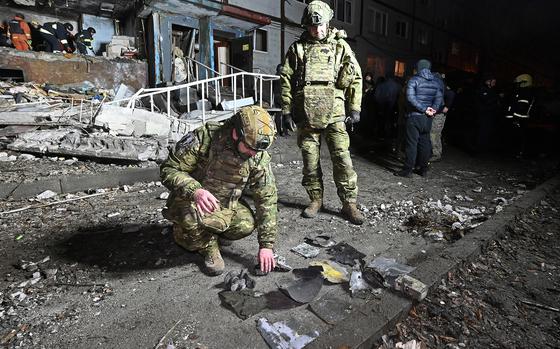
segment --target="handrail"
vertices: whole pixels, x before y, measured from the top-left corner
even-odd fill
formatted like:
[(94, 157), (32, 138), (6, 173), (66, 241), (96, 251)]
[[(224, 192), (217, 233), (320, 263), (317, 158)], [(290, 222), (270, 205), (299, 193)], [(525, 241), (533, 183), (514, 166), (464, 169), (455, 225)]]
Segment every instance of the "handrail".
[[(270, 83), (270, 99), (268, 102), (270, 106), (274, 105), (273, 86), (273, 81), (279, 79), (279, 76), (266, 74), (254, 73), (244, 71), (228, 75), (220, 75), (215, 77), (194, 81), (179, 85), (157, 88), (141, 89), (132, 96), (116, 101), (108, 102), (105, 104), (114, 104), (119, 105), (127, 101), (126, 108), (132, 109), (136, 109), (136, 101), (145, 98), (149, 98), (150, 103), (149, 110), (155, 111), (154, 95), (165, 94), (167, 104), (167, 111), (160, 111), (167, 116), (172, 122), (173, 127), (177, 123), (177, 132), (181, 131), (186, 132), (190, 131), (190, 126), (185, 120), (179, 119), (171, 115), (171, 93), (181, 90), (186, 90), (187, 101), (186, 106), (187, 112), (191, 112), (189, 89), (194, 88), (201, 93), (203, 101), (207, 98), (209, 91), (208, 86), (212, 84), (215, 85), (222, 85), (225, 80), (230, 80), (233, 91), (233, 101), (234, 103), (233, 112), (236, 113), (238, 108), (237, 103), (238, 98), (237, 93), (238, 79), (242, 79), (242, 85), (245, 78), (253, 78), (255, 82), (254, 87), (255, 104), (263, 105), (263, 87), (264, 83)], [(203, 107), (202, 112), (202, 123), (206, 122), (206, 111)], [(214, 93), (217, 103), (219, 100), (219, 89), (215, 89)], [(243, 91), (243, 97), (245, 97), (245, 91)]]
[(188, 57), (182, 57), (185, 59), (193, 62), (198, 65), (199, 65), (212, 72), (216, 75), (218, 76), (222, 75), (217, 71), (201, 62), (198, 61), (192, 58)]

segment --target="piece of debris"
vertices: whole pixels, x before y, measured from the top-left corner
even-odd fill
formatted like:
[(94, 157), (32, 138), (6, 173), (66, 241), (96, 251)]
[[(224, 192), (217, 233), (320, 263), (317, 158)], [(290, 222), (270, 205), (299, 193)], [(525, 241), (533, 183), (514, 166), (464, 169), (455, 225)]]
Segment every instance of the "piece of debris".
[(254, 289), (255, 285), (255, 281), (249, 276), (247, 271), (248, 270), (244, 269), (238, 272), (234, 271), (230, 271), (225, 275), (224, 280), (224, 284), (225, 288), (231, 291), (240, 291), (246, 288)]
[(169, 198), (169, 194), (171, 193), (168, 192), (162, 192), (159, 196), (158, 198), (161, 200), (167, 200)]
[(333, 246), (326, 250), (329, 255), (333, 256), (331, 259), (339, 263), (351, 266), (355, 265), (355, 260), (362, 260), (366, 255), (357, 250), (352, 246), (344, 242), (341, 242), (334, 246)]
[(473, 188), (472, 191), (477, 193), (481, 193), (482, 191), (482, 187), (475, 187), (477, 188)]
[(316, 246), (321, 247), (330, 247), (335, 245), (336, 243), (332, 238), (331, 236), (325, 235), (321, 233), (317, 235), (312, 237), (307, 237), (304, 239), (306, 243)]
[(337, 284), (350, 281), (347, 270), (336, 262), (327, 260), (318, 260), (316, 261), (311, 261), (310, 264), (312, 266), (320, 266), (323, 270), (321, 273), (323, 277), (327, 280), (332, 283)]
[[(273, 270), (275, 272), (281, 272), (286, 273), (294, 269), (286, 262), (286, 258), (283, 256), (279, 256), (281, 255), (274, 254), (274, 258), (276, 262), (276, 265)], [(260, 264), (256, 264), (254, 270), (255, 275), (258, 276), (263, 276), (268, 274), (261, 271)]]
[(41, 200), (46, 200), (57, 196), (59, 194), (55, 192), (50, 190), (47, 190), (38, 195), (37, 194), (36, 199)]
[(317, 296), (323, 285), (323, 278), (321, 275), (321, 268), (313, 267), (303, 269), (295, 269), (294, 272), (305, 277), (301, 278), (283, 285), (279, 285), (279, 289), (295, 301), (301, 303), (307, 303), (312, 301)]
[(424, 299), (428, 293), (428, 289), (427, 285), (416, 279), (408, 275), (400, 275), (394, 282), (393, 288), (396, 290), (401, 292), (411, 298), (415, 300), (420, 301)]
[(246, 288), (240, 291), (230, 291), (226, 290), (219, 293), (219, 296), (223, 304), (234, 312), (240, 319), (244, 320), (254, 315), (259, 313), (267, 307), (267, 299), (260, 292), (256, 292), (253, 290)]
[(292, 248), (291, 251), (292, 251), (306, 258), (313, 258), (317, 256), (320, 252), (321, 251), (317, 248), (306, 243), (302, 243)]
[(259, 332), (271, 349), (300, 349), (304, 347), (319, 336), (319, 332), (315, 331), (306, 335), (298, 335), (298, 333), (289, 327), (283, 322), (270, 323), (266, 318), (260, 318), (257, 322), (257, 328)]

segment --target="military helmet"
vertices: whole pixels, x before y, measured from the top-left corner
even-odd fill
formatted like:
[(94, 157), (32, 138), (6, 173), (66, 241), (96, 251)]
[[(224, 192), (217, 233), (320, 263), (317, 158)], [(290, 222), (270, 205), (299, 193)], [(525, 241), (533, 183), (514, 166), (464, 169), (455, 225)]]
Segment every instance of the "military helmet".
[(521, 74), (514, 79), (514, 83), (519, 85), (519, 87), (531, 87), (533, 84), (533, 79), (531, 75), (527, 74)]
[(247, 106), (240, 109), (240, 110), (234, 117), (234, 124), (240, 141), (244, 142), (246, 146), (256, 151), (260, 151), (265, 150), (270, 147), (274, 139), (275, 131), (275, 124), (269, 113), (261, 107), (257, 106)]
[(334, 14), (333, 11), (328, 4), (322, 1), (318, 0), (312, 0), (309, 4), (304, 11), (301, 21), (301, 24), (305, 26), (314, 25), (319, 25), (324, 23), (328, 23), (333, 17)]

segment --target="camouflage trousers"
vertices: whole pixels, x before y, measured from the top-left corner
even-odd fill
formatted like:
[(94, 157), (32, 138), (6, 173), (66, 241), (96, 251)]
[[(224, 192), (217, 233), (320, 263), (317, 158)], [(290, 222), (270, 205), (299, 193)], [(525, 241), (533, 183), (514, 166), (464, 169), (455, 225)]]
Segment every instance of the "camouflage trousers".
[(303, 161), (303, 175), (302, 184), (309, 196), (311, 200), (322, 200), (323, 196), (323, 175), (320, 163), (320, 152), (322, 137), (323, 136), (328, 148), (333, 166), (333, 175), (335, 184), (337, 188), (337, 194), (342, 202), (356, 202), (358, 189), (357, 184), (357, 175), (353, 168), (349, 150), (350, 140), (344, 122), (330, 123), (325, 129), (315, 129), (307, 127), (298, 127), (298, 136), (297, 141), (302, 153)]
[(251, 234), (255, 228), (255, 219), (252, 210), (244, 203), (238, 202), (235, 208), (229, 225), (225, 231), (218, 233), (210, 230), (203, 225), (197, 213), (193, 203), (181, 200), (177, 200), (171, 207), (163, 212), (164, 217), (174, 222), (173, 234), (175, 242), (187, 250), (194, 252), (208, 247), (216, 242), (218, 236), (230, 240), (239, 240)]
[(442, 153), (442, 132), (445, 124), (446, 114), (440, 113), (434, 116), (430, 133), (430, 137), (432, 145), (432, 155), (431, 160), (437, 160), (441, 159)]

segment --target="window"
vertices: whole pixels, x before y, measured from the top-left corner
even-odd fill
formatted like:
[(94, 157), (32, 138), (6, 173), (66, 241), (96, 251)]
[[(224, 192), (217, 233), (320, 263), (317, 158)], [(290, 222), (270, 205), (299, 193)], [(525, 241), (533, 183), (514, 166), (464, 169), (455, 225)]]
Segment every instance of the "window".
[(384, 36), (387, 36), (387, 29), (388, 17), (387, 13), (379, 11), (380, 10), (374, 9), (370, 9), (369, 12), (369, 18), (370, 18), (372, 22), (372, 26), (370, 27), (370, 31)]
[(347, 23), (352, 23), (352, 1), (350, 0), (334, 0), (334, 18), (338, 20), (339, 21)]
[(396, 34), (398, 37), (405, 38), (405, 40), (408, 36), (408, 23), (404, 21), (397, 20), (396, 23)]
[(397, 60), (395, 61), (394, 74), (394, 75), (398, 77), (404, 77), (406, 68), (406, 66), (405, 62), (404, 62)]
[(255, 49), (253, 50), (257, 51), (268, 52), (268, 45), (267, 34), (268, 34), (266, 30), (258, 29), (256, 29), (254, 33), (254, 45)]
[(418, 31), (417, 38), (419, 44), (424, 45), (428, 45), (428, 33), (427, 31), (423, 29), (419, 29)]

